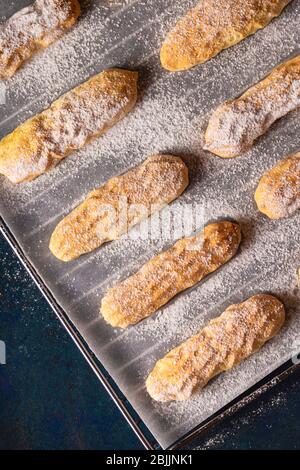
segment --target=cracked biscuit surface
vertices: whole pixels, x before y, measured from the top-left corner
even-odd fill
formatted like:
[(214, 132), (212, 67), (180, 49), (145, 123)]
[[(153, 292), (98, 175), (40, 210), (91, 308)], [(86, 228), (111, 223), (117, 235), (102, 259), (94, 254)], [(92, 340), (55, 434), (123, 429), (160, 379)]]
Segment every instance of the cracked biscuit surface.
[(147, 391), (154, 400), (164, 402), (185, 400), (191, 397), (197, 390), (201, 390), (212, 378), (221, 373), (232, 368), (257, 351), (269, 340), (279, 332), (285, 320), (285, 308), (281, 301), (270, 295), (259, 294), (250, 298), (241, 304), (232, 305), (226, 309), (222, 315), (210, 321), (200, 332), (169, 352), (164, 358), (158, 361), (146, 381)]
[(105, 242), (118, 239), (121, 235), (127, 233), (129, 229), (159, 210), (181, 195), (188, 185), (188, 170), (181, 158), (169, 155), (156, 155), (150, 157), (140, 165), (124, 174), (110, 179), (106, 184), (90, 193), (83, 203), (74, 210), (59, 223), (52, 235), (50, 243), (50, 250), (57, 258), (63, 261), (70, 261), (101, 246)]
[(225, 158), (237, 157), (251, 149), (256, 139), (265, 134), (275, 121), (300, 107), (300, 54), (275, 68), (266, 78), (252, 87), (238, 98), (221, 104), (214, 112), (211, 117), (205, 135), (205, 144), (204, 148), (218, 156)]
[(276, 166), (265, 173), (259, 183), (254, 196), (258, 209), (267, 216), (272, 219), (278, 219), (291, 216), (300, 208), (300, 151), (280, 161)]
[(227, 221), (222, 221), (205, 226), (203, 231), (193, 237), (179, 240), (173, 247), (150, 260), (136, 273), (114, 287), (108, 290), (106, 296), (102, 299), (101, 312), (105, 320), (114, 327), (126, 328), (127, 326), (135, 324), (148, 317), (178, 294), (201, 281), (204, 277), (218, 269), (235, 255), (241, 240), (241, 232), (238, 224)]
[(109, 69), (94, 76), (87, 81), (63, 95), (46, 110), (25, 122), (14, 131), (2, 139), (0, 143), (0, 173), (6, 176), (12, 183), (19, 183), (32, 180), (56, 166), (60, 161), (76, 150), (80, 149), (92, 139), (100, 136), (124, 117), (135, 105), (137, 98), (137, 73), (120, 69)]
[(52, 43), (64, 35), (76, 22), (81, 12), (81, 9), (78, 0), (36, 0), (33, 4), (20, 10), (5, 22), (0, 25), (0, 79), (7, 79), (14, 75), (17, 69), (36, 52), (40, 49), (46, 48)]
[(180, 71), (185, 70), (207, 61), (226, 48), (233, 46), (258, 30), (268, 25), (272, 19), (278, 16), (291, 0), (202, 0), (183, 17), (168, 34), (162, 46), (160, 55), (162, 66), (169, 71)]

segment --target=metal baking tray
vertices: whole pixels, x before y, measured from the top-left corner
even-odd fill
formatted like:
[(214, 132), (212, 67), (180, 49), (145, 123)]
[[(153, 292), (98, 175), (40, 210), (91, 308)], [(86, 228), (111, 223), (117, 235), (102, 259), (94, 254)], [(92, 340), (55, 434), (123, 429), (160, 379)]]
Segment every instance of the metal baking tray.
[[(257, 212), (252, 196), (260, 176), (284, 156), (299, 149), (300, 113), (296, 112), (277, 122), (247, 155), (231, 160), (220, 159), (202, 150), (202, 137), (210, 112), (222, 101), (237, 95), (262, 78), (278, 63), (299, 52), (300, 1), (294, 0), (272, 24), (235, 47), (225, 51), (206, 64), (184, 73), (172, 74), (165, 72), (159, 65), (159, 47), (167, 30), (195, 1), (153, 0), (83, 1), (83, 14), (77, 26), (63, 39), (37, 55), (1, 87), (0, 136), (4, 136), (27, 118), (43, 109), (64, 92), (105, 68), (116, 66), (140, 71), (139, 100), (134, 111), (104, 136), (66, 159), (53, 171), (29, 184), (14, 186), (1, 177), (0, 198), (1, 230), (38, 285), (55, 312), (146, 448), (172, 449), (185, 447), (202, 432), (290, 374), (298, 367), (297, 355), (300, 350), (299, 288), (296, 271), (300, 265), (299, 248), (299, 215), (274, 223)], [(239, 253), (233, 260), (200, 284), (178, 296), (153, 317), (124, 332), (110, 328), (99, 315), (99, 305), (106, 288), (135, 271), (149, 258), (174, 242), (172, 237), (161, 237), (159, 232), (148, 238), (127, 236), (69, 264), (62, 263), (51, 256), (48, 247), (49, 238), (58, 221), (82, 200), (87, 193), (114, 175), (125, 171), (157, 152), (182, 155), (190, 170), (191, 184), (182, 197), (171, 205), (172, 219), (177, 219), (185, 207), (193, 208), (204, 223), (223, 218), (238, 220), (242, 226), (243, 240)], [(281, 333), (258, 353), (231, 371), (216, 378), (202, 391), (186, 403), (155, 404), (146, 393), (144, 380), (156, 361), (171, 348), (198, 330), (211, 318), (218, 315), (230, 304), (241, 301), (257, 292), (270, 292), (282, 299), (287, 307), (288, 319)], [(18, 0), (10, 3), (0, 0), (0, 15), (3, 19), (31, 2)]]

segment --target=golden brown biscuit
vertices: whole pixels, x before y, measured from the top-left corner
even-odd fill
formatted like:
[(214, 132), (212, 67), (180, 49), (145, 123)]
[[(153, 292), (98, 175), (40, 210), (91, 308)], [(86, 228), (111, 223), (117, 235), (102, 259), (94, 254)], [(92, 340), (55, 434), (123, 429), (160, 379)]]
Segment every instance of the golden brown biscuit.
[(226, 48), (233, 46), (258, 30), (268, 25), (273, 18), (279, 16), (284, 8), (291, 0), (202, 0), (180, 20), (167, 36), (160, 53), (162, 66), (169, 71), (180, 71), (185, 70), (207, 61)]
[(219, 106), (211, 116), (205, 136), (205, 149), (221, 157), (226, 158), (235, 157), (251, 149), (256, 139), (265, 133), (275, 121), (296, 109), (300, 106), (300, 54), (298, 56), (280, 65), (273, 70), (270, 75), (247, 91), (240, 97), (231, 101), (227, 101)]
[(114, 327), (124, 328), (130, 325), (135, 324), (151, 315), (170, 300), (177, 294), (194, 285), (228, 261), (236, 254), (241, 238), (240, 225), (227, 221), (223, 221), (206, 226), (204, 231), (193, 237), (179, 240), (174, 246), (149, 261), (135, 274), (109, 290), (106, 296), (102, 299), (101, 312), (105, 320)]
[(72, 27), (77, 20), (81, 12), (80, 5), (78, 0), (36, 0), (33, 4), (20, 10), (5, 22), (0, 25), (0, 79), (6, 79), (11, 77), (21, 65), (33, 55), (38, 49), (46, 48), (52, 43), (64, 35), (66, 31)]
[(300, 152), (297, 153), (290, 156), (281, 161), (273, 168), (264, 174), (259, 183), (254, 197), (259, 210), (273, 220), (293, 215), (300, 207)]
[(179, 346), (172, 350), (162, 359), (158, 361), (146, 381), (147, 391), (154, 400), (162, 402), (187, 400), (193, 393), (202, 388), (215, 376), (237, 365), (252, 354), (258, 351), (264, 344), (278, 333), (285, 320), (285, 312), (284, 305), (272, 295), (257, 295), (250, 298), (241, 304), (233, 305), (226, 309), (222, 315), (214, 319), (196, 335), (190, 338)]
[(120, 69), (109, 69), (95, 76), (62, 96), (47, 109), (40, 114), (30, 119), (20, 126), (13, 132), (0, 141), (0, 174), (4, 175), (14, 183), (18, 183), (32, 180), (55, 166), (64, 158), (75, 150), (79, 149), (92, 139), (101, 135), (119, 121), (134, 107), (137, 97), (137, 73)]
[(161, 209), (182, 194), (188, 184), (188, 170), (181, 158), (168, 155), (156, 155), (148, 158), (143, 164), (124, 174), (113, 178), (100, 188), (90, 193), (85, 201), (58, 224), (51, 238), (50, 249), (55, 256), (63, 261), (70, 261), (101, 246), (105, 242), (117, 239), (135, 225), (155, 212)]

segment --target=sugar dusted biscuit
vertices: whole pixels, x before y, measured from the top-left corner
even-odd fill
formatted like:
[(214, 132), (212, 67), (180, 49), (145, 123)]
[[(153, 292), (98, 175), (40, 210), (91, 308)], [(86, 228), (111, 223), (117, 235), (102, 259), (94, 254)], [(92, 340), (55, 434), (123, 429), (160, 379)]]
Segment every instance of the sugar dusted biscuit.
[(211, 117), (205, 135), (205, 149), (223, 158), (229, 158), (238, 156), (251, 149), (255, 141), (267, 131), (275, 121), (281, 118), (300, 107), (300, 54), (292, 59), (279, 65), (263, 80), (252, 87), (238, 98), (221, 104), (214, 112)]
[(259, 210), (270, 218), (275, 219), (291, 216), (300, 208), (300, 151), (282, 160), (273, 168), (264, 174), (259, 183), (255, 193), (255, 200)]
[(258, 30), (268, 25), (273, 18), (277, 17), (291, 0), (202, 0), (183, 17), (168, 34), (162, 47), (160, 55), (162, 66), (169, 71), (180, 71), (185, 70), (207, 61), (226, 48), (233, 46)]
[(36, 52), (40, 49), (46, 48), (52, 43), (64, 35), (76, 22), (81, 12), (81, 9), (78, 0), (36, 0), (33, 4), (20, 10), (5, 22), (0, 25), (0, 79), (7, 79), (14, 75), (17, 69)]
[(101, 312), (105, 320), (114, 327), (126, 328), (127, 326), (135, 324), (148, 317), (179, 293), (201, 281), (204, 277), (218, 269), (235, 255), (240, 244), (241, 234), (239, 225), (228, 221), (223, 221), (207, 225), (203, 231), (194, 237), (181, 239), (174, 246), (147, 262), (138, 272), (114, 287), (108, 290), (106, 296), (102, 299)]
[(132, 227), (141, 221), (171, 202), (183, 193), (188, 184), (188, 170), (181, 158), (169, 155), (157, 155), (148, 158), (145, 162), (124, 174), (110, 179), (106, 184), (90, 193), (83, 203), (74, 210), (59, 223), (52, 235), (50, 243), (50, 249), (57, 258), (63, 261), (70, 261), (99, 247), (104, 243), (118, 238)]
[(147, 391), (154, 400), (164, 402), (185, 400), (191, 397), (197, 390), (201, 390), (215, 376), (234, 367), (254, 353), (258, 351), (262, 346), (279, 332), (285, 320), (285, 309), (283, 304), (273, 296), (260, 294), (252, 297), (240, 304), (232, 305), (224, 311), (222, 315), (210, 321), (200, 332), (169, 352), (164, 358), (158, 361), (146, 381)]
[(0, 173), (6, 176), (12, 183), (19, 183), (32, 180), (56, 166), (60, 161), (76, 150), (81, 148), (92, 139), (100, 136), (124, 117), (134, 107), (137, 97), (137, 73), (120, 69), (108, 69), (85, 82), (62, 96), (43, 112), (28, 120), (14, 131), (2, 139), (0, 143)]

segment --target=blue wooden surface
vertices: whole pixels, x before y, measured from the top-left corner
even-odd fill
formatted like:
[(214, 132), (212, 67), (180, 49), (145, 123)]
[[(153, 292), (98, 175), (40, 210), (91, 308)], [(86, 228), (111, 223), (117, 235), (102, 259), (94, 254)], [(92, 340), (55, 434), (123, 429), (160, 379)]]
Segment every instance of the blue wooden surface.
[[(0, 339), (5, 341), (7, 348), (7, 365), (0, 365), (0, 448), (17, 449), (141, 449), (141, 445), (56, 318), (54, 314), (4, 239), (0, 235)], [(224, 449), (299, 449), (300, 429), (299, 419), (300, 413), (300, 371), (231, 418), (224, 421), (204, 436), (198, 444), (199, 448)]]

